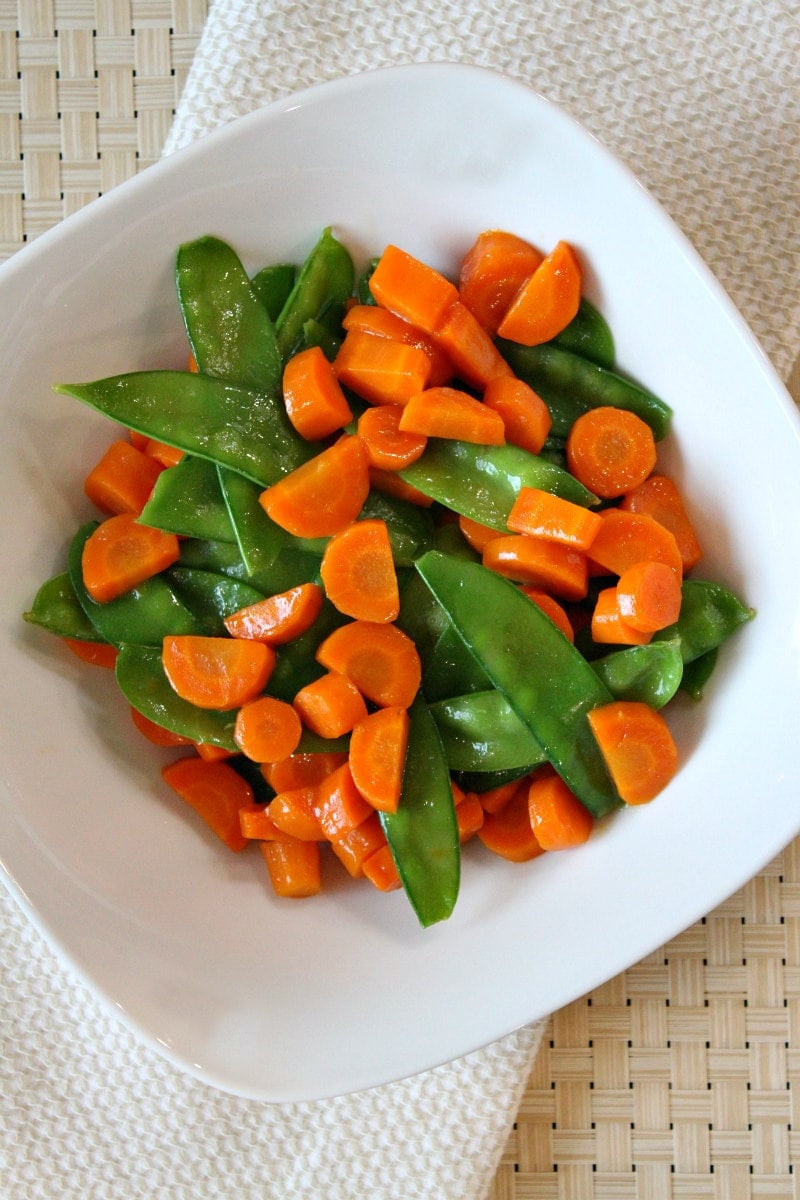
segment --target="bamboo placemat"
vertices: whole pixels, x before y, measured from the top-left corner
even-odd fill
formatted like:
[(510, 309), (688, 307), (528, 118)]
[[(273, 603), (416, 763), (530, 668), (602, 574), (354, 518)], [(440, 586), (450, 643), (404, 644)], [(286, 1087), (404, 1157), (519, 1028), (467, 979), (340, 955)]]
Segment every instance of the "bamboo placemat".
[[(800, 1158), (800, 838), (747, 885), (698, 924), (600, 988), (551, 1017), (541, 1051), (530, 1077), (489, 1200), (745, 1200), (749, 1197), (797, 1200), (800, 1188), (793, 1166)], [(209, 7), (205, 0), (0, 0), (0, 258), (7, 258), (24, 243), (158, 158)]]

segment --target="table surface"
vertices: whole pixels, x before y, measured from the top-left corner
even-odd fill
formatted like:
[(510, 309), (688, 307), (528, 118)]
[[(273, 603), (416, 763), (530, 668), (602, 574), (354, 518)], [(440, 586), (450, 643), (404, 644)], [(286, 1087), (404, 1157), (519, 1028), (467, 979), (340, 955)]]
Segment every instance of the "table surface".
[[(491, 1200), (663, 1200), (667, 1197), (796, 1200), (798, 1179), (791, 1166), (800, 1159), (800, 909), (800, 839), (740, 891), (673, 941), (551, 1018), (492, 1188)], [(0, 0), (0, 259), (6, 258), (52, 225), (158, 158), (208, 11), (205, 0)]]

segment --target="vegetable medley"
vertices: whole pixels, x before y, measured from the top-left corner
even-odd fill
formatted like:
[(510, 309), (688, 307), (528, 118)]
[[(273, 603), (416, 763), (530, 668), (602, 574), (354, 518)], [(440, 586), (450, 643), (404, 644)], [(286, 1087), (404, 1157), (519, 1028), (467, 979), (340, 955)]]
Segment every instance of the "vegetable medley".
[(112, 668), (136, 728), (151, 742), (180, 750), (161, 774), (233, 852), (256, 844), (279, 897), (307, 897), (321, 890), (325, 856), (382, 891), (402, 886), (423, 927), (449, 917), (458, 896), (461, 846), (470, 838), (514, 863), (584, 843), (597, 821), (621, 806), (651, 801), (680, 766), (664, 710), (679, 691), (699, 700), (723, 642), (754, 613), (724, 586), (695, 575), (702, 552), (678, 483), (658, 468), (658, 443), (669, 434), (671, 411), (663, 401), (616, 370), (613, 333), (583, 292), (580, 257), (565, 240), (546, 253), (508, 231), (482, 231), (452, 279), (392, 244), (358, 276), (347, 248), (326, 228), (304, 263), (269, 265), (250, 278), (234, 249), (211, 235), (180, 246), (176, 263), (177, 294), (188, 337), (188, 369), (142, 371), (58, 388), (124, 426), (85, 477), (85, 492), (99, 514), (75, 533), (64, 570), (41, 586), (25, 619), (60, 637), (83, 660)]

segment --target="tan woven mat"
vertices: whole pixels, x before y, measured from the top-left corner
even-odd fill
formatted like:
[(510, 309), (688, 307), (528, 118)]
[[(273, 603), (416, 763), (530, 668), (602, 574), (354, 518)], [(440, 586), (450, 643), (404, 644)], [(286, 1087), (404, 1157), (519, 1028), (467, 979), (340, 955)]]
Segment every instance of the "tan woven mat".
[[(797, 1199), (800, 1134), (800, 840), (716, 911), (638, 964), (553, 1016), (492, 1189), (491, 1200), (696, 1200)], [(207, 12), (205, 0), (0, 0), (0, 257), (7, 258), (24, 243), (158, 157)]]

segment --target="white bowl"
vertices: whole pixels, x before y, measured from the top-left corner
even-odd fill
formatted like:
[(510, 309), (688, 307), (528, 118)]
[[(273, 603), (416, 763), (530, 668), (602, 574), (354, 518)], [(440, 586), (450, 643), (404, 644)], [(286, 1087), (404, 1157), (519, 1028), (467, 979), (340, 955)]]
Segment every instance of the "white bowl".
[[(0, 460), (7, 514), (0, 553), (5, 668), (0, 679), (0, 858), (6, 883), (50, 940), (128, 1026), (190, 1073), (238, 1094), (275, 1101), (317, 1098), (391, 1081), (457, 1057), (563, 1005), (640, 959), (717, 905), (769, 861), (800, 829), (796, 722), (800, 704), (800, 448), (795, 408), (745, 325), (689, 244), (631, 175), (566, 115), (520, 84), (472, 67), (431, 65), (395, 68), (322, 85), (234, 123), (116, 189), (22, 251), (0, 270)], [(481, 229), (504, 226), (547, 248), (563, 237), (576, 244), (587, 267), (588, 290), (615, 330), (620, 365), (674, 406), (674, 432), (661, 459), (683, 479), (707, 550), (701, 573), (730, 585), (759, 615), (727, 644), (703, 704), (678, 706), (671, 719), (683, 761), (677, 778), (652, 805), (616, 814), (582, 849), (515, 866), (468, 848), (459, 903), (451, 920), (423, 932), (404, 897), (341, 881), (311, 902), (274, 899), (257, 855), (229, 856), (167, 793), (158, 776), (159, 753), (140, 741), (109, 675), (74, 661), (51, 638), (20, 620), (41, 580), (62, 568), (68, 538), (89, 512), (80, 486), (87, 466), (110, 439), (112, 426), (50, 386), (139, 368), (182, 364), (185, 344), (171, 277), (178, 243), (209, 232), (229, 239), (251, 269), (278, 259), (300, 259), (329, 223), (361, 262), (391, 241), (449, 271)]]

